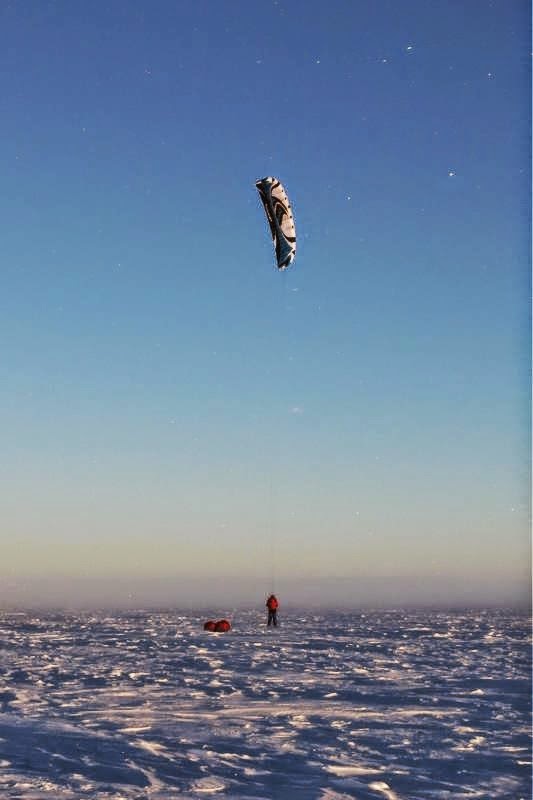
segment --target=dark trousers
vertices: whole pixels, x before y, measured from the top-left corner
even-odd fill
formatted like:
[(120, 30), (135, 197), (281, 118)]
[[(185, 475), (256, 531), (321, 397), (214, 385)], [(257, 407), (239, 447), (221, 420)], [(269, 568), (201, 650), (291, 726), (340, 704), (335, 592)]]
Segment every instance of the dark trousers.
[(269, 626), (272, 624), (277, 627), (277, 611), (278, 610), (274, 609), (273, 610), (269, 609), (268, 612), (268, 620), (267, 625)]

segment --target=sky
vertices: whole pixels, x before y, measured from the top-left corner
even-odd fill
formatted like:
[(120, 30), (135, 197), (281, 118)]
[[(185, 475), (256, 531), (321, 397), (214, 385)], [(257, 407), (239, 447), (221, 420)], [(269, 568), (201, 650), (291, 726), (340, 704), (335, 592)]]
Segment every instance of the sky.
[[(530, 74), (530, 5), (522, 0), (375, 0), (282, 0), (46, 2), (10, 0), (0, 8), (2, 287), (0, 294), (0, 487), (1, 523), (0, 603), (47, 602), (183, 603), (229, 597), (245, 601), (277, 588), (288, 602), (417, 602), (528, 603), (530, 572)], [(267, 174), (281, 178), (291, 199), (298, 238), (296, 260), (280, 274), (254, 182)]]

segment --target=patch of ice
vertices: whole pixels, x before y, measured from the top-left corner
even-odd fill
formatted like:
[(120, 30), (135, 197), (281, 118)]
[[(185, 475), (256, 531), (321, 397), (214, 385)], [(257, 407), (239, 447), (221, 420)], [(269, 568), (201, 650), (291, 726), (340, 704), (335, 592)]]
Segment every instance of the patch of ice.
[(165, 757), (170, 758), (172, 757), (168, 752), (166, 747), (160, 743), (141, 739), (137, 739), (134, 744), (139, 747), (147, 751), (156, 756), (161, 756)]
[(385, 796), (386, 800), (399, 800), (398, 795), (391, 789), (387, 783), (381, 781), (377, 781), (369, 784), (369, 788), (382, 793)]
[(223, 752), (218, 755), (222, 758), (229, 760), (245, 760), (247, 761), (252, 760), (252, 756), (245, 753), (240, 753)]
[(313, 726), (309, 721), (305, 715), (295, 715), (289, 719), (289, 724), (293, 727), (299, 729), (309, 728)]
[(226, 788), (225, 783), (219, 779), (214, 777), (206, 777), (194, 781), (190, 787), (191, 791), (201, 793), (214, 793), (222, 791)]
[(512, 746), (502, 746), (498, 749), (505, 752), (517, 753), (515, 752), (523, 752), (528, 749), (524, 747)]
[(360, 775), (373, 775), (381, 773), (382, 769), (374, 767), (367, 767), (359, 765), (351, 765), (329, 764), (323, 768), (328, 772), (335, 775), (337, 777), (346, 777)]
[(131, 726), (119, 728), (119, 733), (139, 733), (144, 732), (151, 729), (151, 725), (144, 725), (140, 726)]
[(473, 751), (478, 747), (486, 742), (486, 737), (480, 736), (476, 736), (471, 739), (465, 744), (458, 745), (453, 748), (456, 751)]
[(255, 776), (266, 776), (272, 773), (268, 770), (263, 770), (251, 767), (245, 767), (243, 771), (244, 775), (252, 777)]

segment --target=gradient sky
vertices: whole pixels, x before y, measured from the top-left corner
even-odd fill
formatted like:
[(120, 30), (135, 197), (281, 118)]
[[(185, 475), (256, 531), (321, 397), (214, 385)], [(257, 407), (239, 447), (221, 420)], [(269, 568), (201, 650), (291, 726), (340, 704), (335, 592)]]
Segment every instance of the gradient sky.
[[(2, 549), (0, 603), (24, 580), (88, 579), (145, 580), (187, 574), (201, 594), (210, 576), (257, 581), (258, 592), (268, 591), (273, 572), (280, 581), (362, 580), (437, 581), (481, 587), (479, 596), (503, 586), (524, 599), (529, 577), (530, 323), (530, 3), (516, 0), (334, 0), (222, 0), (111, 0), (107, 2), (11, 1), (0, 8), (2, 287), (0, 295), (0, 361)], [(271, 243), (254, 184), (263, 175), (280, 176), (291, 197), (299, 241), (296, 261), (286, 274), (276, 273)]]

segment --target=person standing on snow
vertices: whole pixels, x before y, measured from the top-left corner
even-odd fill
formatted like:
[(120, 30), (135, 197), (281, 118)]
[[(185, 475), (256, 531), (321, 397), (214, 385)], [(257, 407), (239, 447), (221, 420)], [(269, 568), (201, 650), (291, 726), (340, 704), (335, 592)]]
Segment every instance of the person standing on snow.
[(279, 602), (274, 594), (271, 594), (268, 598), (266, 602), (266, 606), (268, 610), (268, 617), (267, 626), (273, 625), (277, 627), (277, 610), (279, 606)]

